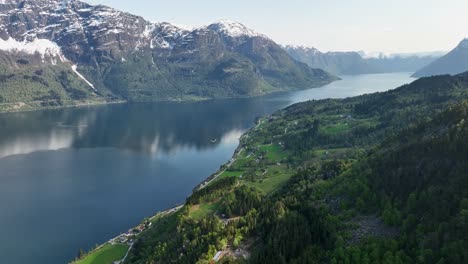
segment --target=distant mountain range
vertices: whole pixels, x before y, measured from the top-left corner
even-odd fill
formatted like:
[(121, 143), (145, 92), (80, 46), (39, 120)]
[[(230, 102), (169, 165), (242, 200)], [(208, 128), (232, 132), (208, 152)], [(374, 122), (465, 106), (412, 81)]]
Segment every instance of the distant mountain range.
[(117, 100), (139, 101), (156, 100), (176, 100), (254, 96), (272, 92), (317, 87), (338, 79), (320, 69), (313, 69), (303, 63), (296, 61), (272, 40), (236, 22), (224, 21), (189, 30), (167, 23), (152, 23), (140, 17), (100, 5), (94, 6), (78, 0), (0, 0), (0, 110), (19, 110), (44, 106), (66, 105), (81, 102)]
[(468, 71), (468, 39), (465, 39), (460, 42), (458, 46), (447, 54), (423, 68), (417, 71), (413, 76), (416, 77), (424, 77), (436, 75), (450, 74), (453, 75), (461, 73)]
[(427, 65), (443, 55), (443, 52), (393, 54), (376, 53), (354, 52), (321, 52), (315, 48), (299, 46), (284, 46), (283, 48), (295, 59), (302, 62), (307, 63), (310, 67), (324, 69), (324, 70), (337, 75), (350, 75), (376, 73), (403, 72), (414, 72)]

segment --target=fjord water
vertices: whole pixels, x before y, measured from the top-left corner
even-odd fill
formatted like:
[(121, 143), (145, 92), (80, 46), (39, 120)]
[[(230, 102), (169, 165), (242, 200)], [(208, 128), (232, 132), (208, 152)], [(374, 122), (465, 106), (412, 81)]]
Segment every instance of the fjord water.
[(344, 76), (342, 80), (320, 88), (255, 98), (184, 103), (168, 102), (112, 105), (0, 115), (0, 224), (2, 231), (0, 238), (0, 254), (2, 263), (65, 263), (76, 256), (80, 248), (87, 250), (139, 223), (142, 219), (162, 210), (183, 202), (193, 188), (230, 159), (238, 143), (239, 136), (253, 125), (256, 117), (263, 116), (295, 103), (312, 99), (341, 98), (391, 89), (412, 81), (409, 73), (394, 73), (353, 76)]

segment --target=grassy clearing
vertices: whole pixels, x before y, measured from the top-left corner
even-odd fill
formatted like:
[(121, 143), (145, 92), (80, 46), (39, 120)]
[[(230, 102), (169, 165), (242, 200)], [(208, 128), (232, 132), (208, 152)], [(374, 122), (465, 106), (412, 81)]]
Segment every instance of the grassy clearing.
[(189, 213), (190, 217), (191, 217), (195, 219), (201, 219), (209, 215), (211, 215), (215, 213), (218, 210), (219, 206), (218, 204), (214, 203), (203, 203), (201, 204), (192, 206)]
[(340, 123), (333, 125), (324, 127), (322, 130), (323, 132), (327, 134), (331, 134), (336, 135), (334, 134), (339, 134), (347, 132), (351, 129), (351, 126), (347, 123)]
[(77, 264), (111, 264), (115, 261), (121, 260), (125, 255), (129, 247), (128, 245), (124, 244), (117, 244), (113, 245), (107, 244), (101, 248), (91, 253), (83, 259), (74, 263)]
[(245, 181), (245, 184), (256, 188), (266, 194), (269, 194), (277, 190), (291, 178), (294, 173), (290, 170), (284, 165), (277, 165), (273, 166), (269, 166), (267, 172), (261, 177), (263, 178), (253, 181)]
[(332, 149), (323, 149), (315, 150), (314, 153), (318, 158), (331, 158), (342, 155), (343, 154), (353, 150), (352, 148), (336, 148)]
[(253, 162), (255, 162), (255, 155), (251, 155), (249, 158), (237, 159), (235, 163), (233, 164), (232, 168), (236, 169), (237, 170), (242, 170), (243, 168), (247, 168), (252, 166)]
[(218, 179), (224, 178), (227, 177), (240, 177), (238, 176), (242, 175), (243, 171), (237, 170), (235, 171), (226, 171), (221, 174)]
[(262, 192), (266, 194), (269, 194), (277, 190), (291, 178), (292, 174), (293, 173), (284, 172), (280, 172), (282, 173), (275, 174), (267, 177), (258, 181), (252, 182), (247, 182), (247, 185), (254, 187), (258, 189)]
[(270, 145), (264, 145), (259, 147), (259, 150), (266, 153), (266, 158), (271, 161), (273, 162), (277, 162), (281, 161), (287, 157), (288, 156), (287, 152), (284, 151), (281, 146), (274, 144)]

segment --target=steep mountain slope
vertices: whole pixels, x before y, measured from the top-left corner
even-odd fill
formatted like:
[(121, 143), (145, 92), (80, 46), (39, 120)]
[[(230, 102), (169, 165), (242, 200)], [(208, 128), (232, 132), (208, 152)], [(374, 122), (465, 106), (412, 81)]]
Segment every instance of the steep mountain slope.
[(369, 56), (362, 52), (328, 52), (324, 53), (314, 48), (303, 47), (299, 46), (285, 46), (284, 49), (295, 59), (302, 62), (307, 63), (310, 67), (323, 69), (331, 73), (338, 75), (350, 75), (376, 73), (403, 72), (413, 72), (429, 64), (441, 56), (440, 53), (418, 54), (392, 54), (390, 55), (378, 54), (378, 56)]
[[(147, 100), (178, 100), (183, 99), (233, 97), (259, 95), (270, 92), (317, 87), (328, 83), (336, 78), (321, 70), (313, 69), (294, 60), (272, 40), (247, 28), (243, 25), (232, 21), (223, 21), (189, 31), (177, 27), (168, 23), (151, 23), (142, 18), (104, 6), (94, 6), (78, 0), (6, 0), (0, 2), (0, 53), (5, 57), (41, 54), (43, 67), (54, 67), (61, 63), (69, 68), (77, 64), (75, 77), (81, 80), (101, 98), (121, 99), (138, 101)], [(32, 95), (28, 98), (17, 98), (13, 96), (4, 96), (6, 102), (28, 101), (37, 95)], [(3, 74), (10, 74), (16, 66), (3, 67)]]
[[(468, 117), (468, 101), (452, 106), (429, 121), (423, 121), (416, 126), (405, 130), (394, 137), (390, 138), (369, 154), (369, 158), (350, 171), (348, 180), (342, 185), (359, 187), (349, 192), (354, 187), (348, 188), (348, 193), (362, 193), (350, 199), (350, 203), (362, 201), (367, 201), (367, 208), (361, 208), (361, 211), (371, 211), (374, 207), (381, 215), (386, 224), (398, 227), (401, 235), (395, 240), (397, 247), (389, 250), (394, 261), (402, 263), (413, 263), (417, 261), (428, 263), (465, 263), (468, 259), (467, 249), (468, 225), (468, 157), (466, 139), (468, 135), (468, 125), (465, 121)], [(365, 242), (360, 245), (361, 255), (371, 254), (372, 249), (368, 249), (373, 243)], [(354, 251), (348, 250), (350, 259)], [(371, 199), (372, 194), (378, 199)], [(361, 186), (364, 181), (367, 186)], [(386, 253), (388, 259), (390, 254)]]
[(417, 71), (413, 76), (416, 77), (422, 77), (435, 75), (450, 74), (458, 74), (464, 72), (468, 70), (468, 39), (465, 39), (460, 42), (458, 46), (446, 55), (423, 68)]
[(70, 62), (65, 60), (58, 47), (50, 42), (43, 40), (36, 40), (27, 44), (10, 40), (5, 42), (0, 41), (0, 45), (11, 45), (15, 49), (7, 52), (0, 51), (0, 111), (9, 111), (35, 109), (41, 107), (52, 107), (89, 102), (98, 102), (102, 101), (97, 90), (85, 80)]

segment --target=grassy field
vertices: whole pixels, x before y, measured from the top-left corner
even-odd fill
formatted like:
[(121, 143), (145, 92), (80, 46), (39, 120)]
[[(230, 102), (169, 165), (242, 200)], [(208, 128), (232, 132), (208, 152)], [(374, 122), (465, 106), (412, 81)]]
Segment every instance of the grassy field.
[(246, 185), (252, 186), (258, 189), (265, 194), (269, 194), (278, 189), (285, 183), (289, 180), (292, 175), (287, 173), (283, 173), (281, 174), (275, 175), (261, 180), (257, 182), (250, 182)]
[(190, 216), (195, 219), (201, 219), (216, 212), (218, 209), (219, 205), (215, 203), (203, 203), (201, 204), (192, 206), (190, 209)]
[(336, 124), (324, 127), (323, 130), (326, 134), (332, 134), (332, 135), (344, 133), (349, 131), (350, 130), (350, 126), (346, 123), (340, 123)]
[[(249, 170), (257, 175), (255, 180), (250, 179), (241, 179), (242, 183), (256, 188), (266, 194), (273, 192), (279, 188), (292, 176), (292, 172), (283, 164), (275, 165), (284, 160), (288, 154), (282, 147), (276, 144), (272, 144), (270, 145), (262, 145), (257, 147), (257, 151), (249, 155), (247, 152), (240, 153), (236, 160), (229, 170), (227, 170), (220, 175), (218, 179), (229, 177), (236, 177), (240, 178), (240, 176), (245, 174)], [(192, 209), (193, 217), (197, 218), (215, 211), (212, 205), (201, 204), (200, 206)], [(270, 165), (264, 168), (264, 170), (260, 169), (259, 165), (254, 159), (264, 154), (265, 158), (269, 164), (276, 164), (274, 165)], [(263, 173), (265, 169), (267, 173)]]
[(222, 173), (219, 177), (219, 179), (227, 177), (239, 177), (244, 172), (240, 171), (236, 170), (237, 171), (226, 171)]
[(274, 144), (270, 145), (264, 145), (259, 147), (259, 150), (265, 152), (266, 152), (266, 158), (271, 161), (274, 162), (278, 162), (282, 160), (288, 156), (286, 152), (283, 150), (281, 146)]
[(269, 166), (267, 172), (262, 177), (262, 179), (254, 181), (246, 181), (245, 184), (254, 187), (258, 189), (265, 194), (271, 193), (279, 189), (282, 185), (288, 181), (293, 174), (293, 172), (289, 170), (283, 165), (278, 166)]
[(107, 244), (101, 248), (93, 252), (92, 252), (83, 259), (73, 263), (76, 264), (111, 264), (115, 261), (121, 260), (125, 255), (129, 247), (128, 245), (124, 244), (117, 244), (113, 245)]
[(248, 158), (237, 159), (236, 161), (231, 168), (235, 169), (236, 170), (242, 170), (243, 168), (250, 167), (253, 162), (255, 162), (255, 157), (256, 156), (252, 155)]

